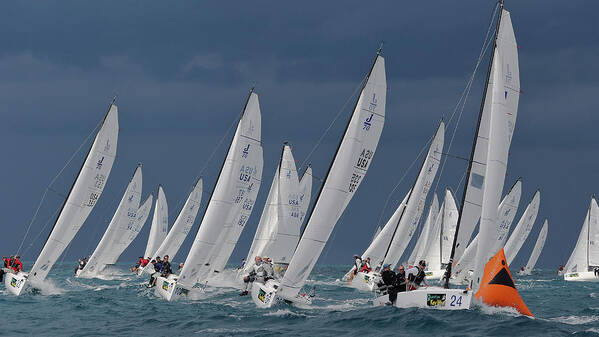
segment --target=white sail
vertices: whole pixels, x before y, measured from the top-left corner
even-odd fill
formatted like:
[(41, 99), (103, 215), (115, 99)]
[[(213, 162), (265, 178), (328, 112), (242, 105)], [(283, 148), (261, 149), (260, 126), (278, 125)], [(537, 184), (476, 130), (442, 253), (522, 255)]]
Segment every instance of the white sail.
[[(595, 197), (593, 196), (581, 230), (575, 247), (564, 269), (567, 273), (580, 272), (587, 272), (590, 266), (595, 266), (599, 265), (591, 264), (591, 261), (597, 263), (594, 258), (591, 258), (595, 244), (597, 238), (592, 236), (596, 235), (597, 229), (597, 218), (599, 215), (599, 211)], [(593, 245), (591, 245), (591, 241), (593, 241)]]
[(280, 295), (285, 298), (294, 298), (303, 285), (318, 259), (334, 227), (362, 181), (373, 158), (384, 125), (386, 96), (386, 80), (384, 58), (378, 54), (364, 86), (333, 161), (330, 167), (301, 239), (281, 283)]
[(262, 174), (261, 118), (258, 97), (252, 90), (249, 96), (236, 130), (208, 205), (195, 238), (180, 275), (179, 282), (184, 287), (191, 288), (199, 279), (200, 268), (210, 263), (209, 259), (212, 257), (212, 252), (221, 233), (235, 210), (244, 203), (246, 193), (252, 190), (254, 185), (259, 184)]
[(375, 237), (373, 241), (362, 255), (363, 261), (370, 256), (371, 262), (371, 266), (380, 268), (391, 241), (396, 230), (402, 215), (404, 212), (407, 201), (411, 191), (410, 189), (391, 217), (389, 219), (379, 234)]
[(537, 216), (540, 203), (540, 192), (538, 189), (527, 207), (511, 235), (505, 245), (504, 250), (506, 258), (506, 261), (510, 266), (532, 229)]
[(83, 270), (81, 271), (80, 276), (88, 275), (94, 273), (100, 273), (106, 265), (115, 263), (118, 258), (130, 243), (128, 234), (134, 229), (138, 210), (141, 198), (142, 184), (142, 172), (141, 165), (138, 165), (128, 185), (115, 213), (98, 245), (90, 257)]
[(591, 267), (599, 267), (599, 208), (596, 200), (594, 195), (591, 202), (591, 207), (589, 219), (589, 223), (588, 248), (588, 265)]
[[(498, 230), (494, 233), (495, 237), (490, 242), (486, 248), (487, 250), (497, 252), (501, 247), (512, 223), (517, 211), (518, 206), (521, 195), (521, 181), (519, 178), (504, 198), (498, 208), (499, 219), (498, 221), (500, 230)], [(468, 276), (465, 272), (473, 269), (476, 261), (476, 256), (478, 249), (479, 235), (477, 235), (469, 245), (455, 267), (453, 273), (458, 280)]]
[[(300, 204), (299, 211), (299, 226), (301, 226), (304, 222), (311, 199), (312, 193), (312, 183), (313, 185), (312, 176), (312, 168), (309, 164), (305, 171), (300, 180), (299, 185), (299, 200)], [(300, 232), (302, 231), (300, 227)]]
[(166, 237), (157, 250), (153, 257), (159, 256), (163, 257), (168, 254), (170, 261), (173, 261), (175, 256), (186, 238), (194, 223), (200, 207), (202, 194), (203, 184), (202, 179), (199, 179), (194, 185), (187, 199), (174, 223)]
[(132, 242), (138, 235), (149, 217), (153, 202), (153, 194), (150, 194), (142, 204), (139, 208), (136, 215), (136, 220), (131, 230), (127, 232), (127, 236), (126, 240)]
[(459, 214), (453, 194), (450, 189), (447, 189), (446, 192), (444, 204), (444, 215), (442, 225), (441, 264), (445, 264), (449, 263), (451, 252), (458, 220)]
[(29, 281), (36, 283), (43, 281), (57, 260), (75, 236), (85, 221), (101, 195), (115, 159), (117, 147), (118, 133), (118, 110), (116, 105), (112, 104), (108, 112), (77, 177), (49, 236), (29, 275)]
[(487, 89), (493, 94), (487, 98), (490, 105), (488, 151), (487, 156), (482, 204), (478, 246), (473, 279), (473, 289), (477, 290), (480, 283), (485, 264), (496, 252), (488, 249), (494, 239), (494, 235), (498, 226), (498, 216), (497, 211), (503, 188), (506, 173), (509, 150), (516, 120), (520, 90), (517, 46), (509, 12), (502, 9), (502, 14), (499, 25), (493, 61)]
[(158, 248), (167, 236), (168, 230), (168, 207), (164, 191), (161, 185), (159, 185), (158, 190), (157, 197), (154, 209), (154, 213), (152, 223), (144, 256), (145, 257), (155, 258), (157, 256), (161, 256), (155, 254)]
[(425, 221), (421, 232), (419, 236), (416, 244), (408, 260), (410, 264), (416, 265), (418, 261), (424, 258), (426, 254), (426, 250), (429, 240), (433, 240), (432, 235), (434, 235), (433, 231), (431, 230), (433, 226), (435, 226), (437, 217), (439, 213), (439, 209), (438, 196), (434, 192), (432, 201)]
[[(439, 210), (434, 222), (429, 229), (429, 237), (424, 247), (423, 247), (421, 255), (412, 260), (416, 262), (415, 265), (420, 260), (425, 260), (426, 262), (427, 270), (440, 270), (442, 265), (441, 262), (442, 228), (445, 221), (445, 200), (444, 200)], [(446, 195), (449, 190), (446, 190)]]
[(301, 222), (300, 218), (303, 201), (300, 201), (300, 183), (293, 155), (289, 146), (285, 146), (281, 161), (281, 167), (279, 171), (279, 195), (277, 211), (278, 215), (274, 233), (275, 238), (267, 247), (263, 253), (272, 259), (274, 263), (280, 264), (289, 262), (299, 241)]
[(442, 151), (444, 142), (444, 132), (445, 130), (444, 123), (441, 121), (424, 160), (422, 167), (414, 184), (404, 212), (385, 258), (384, 263), (393, 267), (398, 263), (413, 235), (417, 225), (423, 212), (425, 201), (439, 166)]
[(546, 240), (548, 229), (548, 222), (546, 218), (543, 225), (543, 226), (540, 232), (532, 252), (523, 272), (525, 274), (530, 274), (534, 268), (539, 257), (543, 249)]

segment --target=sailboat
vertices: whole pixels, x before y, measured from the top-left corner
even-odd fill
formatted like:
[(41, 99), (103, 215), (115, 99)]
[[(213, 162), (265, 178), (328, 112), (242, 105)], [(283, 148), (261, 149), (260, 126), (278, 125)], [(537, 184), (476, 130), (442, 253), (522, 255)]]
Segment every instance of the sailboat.
[[(168, 233), (168, 207), (166, 197), (162, 185), (158, 185), (157, 193), (157, 197), (155, 202), (153, 218), (144, 255), (148, 260), (152, 260), (157, 256), (156, 253), (159, 247), (165, 239)], [(137, 271), (138, 275), (141, 275), (142, 270), (140, 267)]]
[(546, 240), (548, 229), (548, 220), (545, 218), (544, 223), (528, 261), (524, 269), (519, 271), (518, 274), (523, 275), (530, 275), (533, 270), (540, 255), (543, 249)]
[(355, 265), (344, 275), (343, 280), (348, 281), (350, 285), (361, 290), (372, 291), (376, 285), (377, 277), (386, 253), (406, 206), (411, 190), (406, 195), (395, 211), (381, 230), (374, 238), (369, 246), (360, 257), (363, 261), (370, 257), (371, 266), (376, 267), (370, 272), (357, 272), (353, 279), (350, 278), (355, 269)]
[[(109, 265), (115, 264), (122, 253), (136, 237), (147, 218), (149, 207), (139, 206), (141, 200), (142, 184), (142, 168), (140, 163), (136, 169), (128, 185), (115, 213), (98, 245), (90, 257), (83, 269), (77, 269), (76, 274), (77, 277), (92, 277), (102, 273), (103, 270)], [(151, 201), (151, 198), (145, 202)]]
[(289, 263), (300, 238), (300, 229), (310, 201), (312, 182), (312, 170), (309, 165), (300, 180), (299, 178), (291, 148), (288, 144), (284, 144), (279, 164), (276, 169), (268, 196), (251, 247), (247, 256), (244, 268), (238, 273), (241, 277), (253, 267), (255, 257), (267, 256), (272, 260), (277, 278), (281, 278)]
[(254, 282), (251, 293), (254, 303), (261, 308), (268, 308), (282, 300), (291, 303), (310, 303), (311, 299), (300, 292), (319, 257), (334, 227), (360, 185), (373, 159), (384, 126), (387, 84), (386, 86), (385, 62), (379, 49), (365, 82), (332, 162), (329, 168), (295, 252), (281, 281), (269, 280), (266, 284)]
[(101, 196), (116, 156), (118, 133), (118, 108), (112, 101), (100, 128), (64, 203), (42, 250), (29, 273), (21, 271), (17, 273), (9, 272), (5, 274), (5, 285), (9, 292), (18, 296), (25, 290), (29, 288), (41, 288), (48, 274), (60, 256), (78, 232)]
[[(498, 223), (501, 230), (496, 232), (495, 238), (492, 242), (493, 246), (489, 246), (489, 250), (499, 250), (505, 241), (516, 214), (521, 196), (522, 184), (519, 178), (511, 188), (500, 204), (498, 210), (499, 218)], [(467, 280), (471, 280), (478, 246), (479, 239), (477, 235), (468, 246), (461, 258), (452, 269), (452, 283), (459, 284), (468, 284)]]
[(599, 282), (599, 208), (595, 196), (593, 195), (583, 224), (575, 247), (564, 269), (564, 280), (569, 281), (576, 281)]
[(427, 264), (427, 268), (425, 272), (426, 279), (441, 279), (444, 274), (444, 267), (448, 262), (458, 217), (458, 212), (453, 194), (448, 187), (445, 192), (445, 196), (438, 215), (434, 224), (431, 228), (429, 237), (423, 250), (423, 254), (413, 261), (425, 260)]
[(532, 229), (538, 213), (540, 202), (540, 191), (537, 190), (524, 212), (515, 228), (506, 243), (504, 249), (508, 265), (511, 265), (529, 234)]
[[(352, 284), (356, 284), (356, 279), (359, 288), (363, 288), (364, 284), (371, 291), (380, 279), (380, 271), (383, 264), (388, 264), (392, 266), (398, 263), (414, 233), (424, 210), (425, 202), (430, 189), (439, 166), (444, 140), (444, 122), (440, 121), (438, 128), (432, 138), (431, 143), (416, 180), (405, 199), (400, 205), (394, 214), (391, 219), (396, 219), (397, 223), (392, 232), (385, 232), (392, 235), (389, 241), (385, 240), (384, 252), (380, 261), (377, 256), (373, 259), (370, 255), (365, 255), (362, 259), (371, 258), (371, 266), (375, 266), (373, 270), (369, 272), (358, 272), (352, 280)], [(375, 240), (377, 249), (384, 240)], [(348, 277), (354, 271), (355, 265), (344, 278)]]
[[(162, 258), (168, 254), (171, 264), (174, 258), (194, 223), (200, 207), (203, 186), (202, 179), (198, 179), (192, 187), (187, 199), (169, 232), (156, 251), (154, 257), (160, 256)], [(154, 271), (152, 263), (143, 268), (142, 272), (153, 273)]]
[(179, 275), (171, 275), (168, 279), (158, 278), (156, 290), (159, 296), (170, 301), (182, 295), (186, 296), (191, 289), (198, 283), (206, 282), (211, 266), (213, 250), (225, 226), (241, 215), (238, 211), (244, 203), (246, 197), (260, 181), (262, 174), (263, 156), (261, 142), (261, 116), (258, 96), (252, 88), (249, 94), (228, 151), (223, 163), (208, 204), (192, 246)]
[[(497, 275), (493, 274), (490, 278), (488, 273), (496, 272), (508, 276), (500, 280), (512, 279), (509, 270), (501, 265), (501, 257), (488, 249), (494, 247), (501, 230), (498, 211), (507, 167), (508, 152), (514, 130), (520, 91), (517, 48), (509, 11), (504, 10), (503, 1), (499, 1), (499, 11), (489, 65), (476, 133), (466, 176), (466, 181), (456, 233), (445, 277), (444, 288), (430, 287), (399, 293), (395, 306), (400, 307), (417, 307), (448, 310), (469, 309), (473, 291), (461, 289), (448, 289), (454, 259), (463, 253), (479, 218), (480, 222), (477, 252), (475, 261), (473, 289), (477, 299), (489, 305), (504, 304), (494, 302), (495, 297), (490, 296), (498, 289), (484, 282), (493, 282)], [(500, 268), (488, 268), (486, 275), (484, 268), (488, 262), (499, 263)], [(381, 297), (374, 300), (376, 306), (382, 304), (388, 300)], [(508, 295), (514, 297), (518, 294), (516, 289)], [(527, 309), (517, 308), (528, 314)], [(484, 289), (479, 289), (482, 282)]]

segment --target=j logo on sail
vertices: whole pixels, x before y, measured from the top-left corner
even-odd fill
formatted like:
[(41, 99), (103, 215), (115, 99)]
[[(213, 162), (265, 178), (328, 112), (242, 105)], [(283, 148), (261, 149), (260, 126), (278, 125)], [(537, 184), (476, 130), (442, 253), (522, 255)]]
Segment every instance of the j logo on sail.
[(101, 169), (103, 164), (104, 156), (102, 156), (102, 157), (97, 163), (96, 169), (99, 170)]
[(372, 112), (370, 115), (364, 122), (363, 130), (369, 131), (368, 130), (370, 129), (371, 123), (373, 116)]
[(244, 148), (242, 152), (242, 156), (243, 158), (247, 158), (247, 157), (249, 153), (250, 144), (248, 144), (246, 148)]

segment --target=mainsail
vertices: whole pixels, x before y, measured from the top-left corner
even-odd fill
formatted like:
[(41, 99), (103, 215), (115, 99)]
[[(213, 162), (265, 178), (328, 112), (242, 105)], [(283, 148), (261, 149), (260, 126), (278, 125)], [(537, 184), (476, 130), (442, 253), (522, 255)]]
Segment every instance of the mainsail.
[(385, 115), (386, 93), (387, 88), (386, 81), (384, 58), (379, 55), (379, 51), (363, 87), (359, 98), (317, 198), (300, 241), (281, 282), (280, 295), (285, 298), (292, 299), (297, 295), (317, 261), (334, 227), (362, 181), (371, 163), (383, 129)]
[(157, 197), (154, 209), (154, 213), (151, 227), (145, 252), (143, 256), (153, 258), (160, 256), (155, 254), (158, 248), (167, 236), (168, 230), (168, 208), (165, 194), (161, 185), (159, 185), (158, 188)]
[(371, 261), (371, 265), (373, 268), (377, 268), (381, 266), (388, 248), (396, 230), (402, 215), (404, 212), (408, 198), (411, 192), (411, 189), (406, 195), (391, 217), (389, 219), (379, 234), (374, 239), (362, 256), (363, 261), (370, 256)]
[(427, 251), (426, 249), (429, 241), (434, 239), (431, 237), (434, 235), (433, 228), (436, 224), (439, 213), (439, 209), (438, 198), (434, 192), (432, 201), (429, 207), (429, 211), (416, 244), (409, 258), (408, 257), (408, 262), (413, 265), (417, 265), (418, 261), (424, 258)]
[(488, 249), (494, 239), (494, 235), (498, 228), (498, 215), (497, 210), (502, 194), (507, 167), (508, 155), (517, 115), (520, 87), (517, 46), (509, 12), (501, 8), (493, 54), (491, 73), (488, 80), (487, 89), (490, 93), (485, 102), (489, 108), (489, 130), (488, 149), (485, 172), (484, 187), (479, 234), (479, 242), (473, 280), (473, 289), (478, 289), (486, 262), (497, 253)]
[(534, 247), (530, 257), (525, 267), (524, 274), (530, 274), (534, 268), (539, 257), (543, 249), (546, 240), (548, 228), (548, 222), (546, 218), (544, 223)]
[(173, 225), (164, 240), (156, 251), (155, 256), (163, 257), (168, 254), (170, 261), (173, 261), (175, 256), (193, 225), (200, 207), (203, 186), (202, 179), (198, 179), (192, 187), (191, 191), (187, 199)]
[(598, 221), (599, 215), (599, 208), (595, 196), (592, 196), (590, 205), (587, 213), (575, 247), (564, 269), (567, 273), (580, 272), (587, 272), (590, 266), (599, 266), (599, 254), (595, 247), (598, 246), (599, 238), (599, 225)]
[(504, 251), (506, 256), (506, 261), (510, 266), (518, 253), (533, 227), (535, 221), (538, 213), (540, 201), (540, 191), (537, 189), (531, 201), (528, 205), (519, 221), (504, 247)]
[(118, 258), (130, 243), (129, 239), (129, 235), (135, 228), (137, 213), (141, 199), (142, 185), (142, 169), (140, 163), (136, 169), (128, 185), (115, 213), (98, 245), (81, 272), (80, 276), (93, 273), (100, 273), (106, 265), (115, 263)]
[(212, 252), (224, 227), (234, 216), (235, 211), (243, 205), (247, 194), (260, 182), (262, 171), (261, 119), (258, 97), (252, 90), (249, 95), (238, 125), (211, 196), (208, 206), (203, 216), (202, 221), (180, 275), (179, 282), (182, 286), (189, 288), (193, 287), (200, 277), (200, 268), (205, 267), (210, 267)]
[(312, 180), (311, 175), (311, 167), (307, 168), (300, 181), (291, 149), (290, 145), (284, 145), (279, 165), (276, 170), (268, 197), (249, 252), (246, 260), (245, 271), (252, 267), (255, 256), (269, 256), (275, 264), (288, 264), (298, 243), (301, 224), (310, 200), (310, 196)]
[(118, 133), (118, 108), (112, 103), (90, 149), (79, 173), (65, 201), (49, 236), (29, 275), (29, 281), (36, 283), (43, 281), (57, 260), (82, 226), (101, 195), (115, 159), (117, 147)]
[(423, 212), (425, 201), (439, 166), (441, 156), (444, 142), (444, 136), (445, 126), (443, 121), (441, 121), (435, 134), (432, 139), (431, 144), (417, 178), (411, 190), (406, 207), (384, 259), (384, 264), (389, 264), (393, 267), (398, 263), (414, 233), (417, 225)]

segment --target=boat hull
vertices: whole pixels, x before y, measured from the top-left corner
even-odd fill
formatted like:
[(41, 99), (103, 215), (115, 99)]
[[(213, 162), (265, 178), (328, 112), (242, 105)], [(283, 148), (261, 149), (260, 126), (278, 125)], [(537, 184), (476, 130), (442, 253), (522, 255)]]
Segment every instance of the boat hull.
[(591, 271), (586, 272), (564, 273), (564, 280), (568, 281), (589, 282), (599, 282), (599, 274), (595, 275), (595, 272)]
[(29, 287), (27, 280), (27, 274), (22, 272), (16, 274), (13, 272), (7, 272), (4, 276), (4, 280), (5, 286), (8, 291), (14, 295), (19, 296), (25, 289)]
[[(473, 292), (462, 289), (447, 289), (439, 287), (424, 287), (411, 291), (398, 293), (395, 306), (399, 308), (410, 308), (415, 307), (442, 310), (469, 310)], [(375, 298), (373, 301), (374, 306), (384, 306), (388, 301), (388, 295), (383, 295)]]
[(354, 277), (352, 281), (349, 285), (360, 290), (367, 291), (373, 291), (375, 288), (377, 283), (381, 276), (377, 273), (371, 272), (370, 273), (358, 272)]
[(270, 308), (278, 302), (278, 297), (276, 293), (280, 285), (278, 281), (274, 280), (269, 280), (264, 283), (258, 282), (253, 282), (251, 293), (251, 297), (256, 306), (263, 309)]
[(158, 296), (169, 301), (177, 300), (176, 299), (181, 296), (187, 296), (188, 290), (177, 283), (179, 275), (172, 274), (167, 277), (164, 277), (159, 275), (156, 277), (155, 290)]

